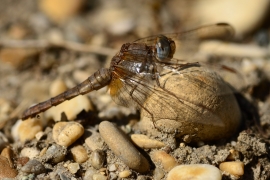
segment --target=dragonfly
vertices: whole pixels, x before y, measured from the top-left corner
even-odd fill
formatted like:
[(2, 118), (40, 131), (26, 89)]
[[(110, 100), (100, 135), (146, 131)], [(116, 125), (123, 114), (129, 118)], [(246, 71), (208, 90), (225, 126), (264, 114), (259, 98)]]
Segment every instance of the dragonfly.
[[(113, 57), (109, 68), (102, 68), (98, 70), (84, 81), (76, 86), (50, 99), (32, 106), (25, 111), (22, 116), (23, 120), (35, 117), (42, 112), (67, 100), (69, 100), (79, 95), (83, 95), (95, 90), (98, 90), (108, 85), (108, 90), (113, 100), (116, 104), (128, 107), (134, 107), (140, 110), (145, 110), (154, 122), (162, 118), (166, 118), (167, 115), (160, 113), (156, 114), (152, 113), (155, 105), (149, 106), (145, 106), (144, 102), (151, 94), (155, 94), (157, 98), (156, 103), (163, 106), (165, 108), (169, 108), (171, 112), (178, 108), (173, 108), (177, 104), (170, 104), (169, 97), (178, 100), (171, 103), (183, 103), (184, 97), (179, 97), (162, 86), (160, 82), (160, 78), (164, 70), (181, 73), (181, 69), (190, 67), (191, 66), (200, 66), (199, 62), (182, 62), (184, 61), (173, 57), (178, 46), (176, 42), (180, 42), (183, 50), (185, 47), (185, 42), (198, 42), (202, 40), (216, 38), (227, 38), (233, 36), (234, 32), (233, 28), (229, 24), (223, 23), (219, 23), (217, 24), (207, 25), (188, 31), (163, 35), (157, 35), (139, 39), (133, 42), (123, 44), (119, 52)], [(188, 111), (197, 111), (188, 107), (187, 107)], [(195, 105), (200, 106), (200, 104)]]

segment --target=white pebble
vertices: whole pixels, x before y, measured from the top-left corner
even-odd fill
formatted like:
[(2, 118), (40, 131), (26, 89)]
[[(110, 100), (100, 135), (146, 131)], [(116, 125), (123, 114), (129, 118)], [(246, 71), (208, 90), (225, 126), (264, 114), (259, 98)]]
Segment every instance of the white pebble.
[(111, 171), (109, 172), (116, 171), (117, 168), (115, 164), (112, 164), (108, 166), (108, 170)]
[(80, 168), (79, 164), (77, 163), (70, 163), (70, 165), (69, 163), (67, 167), (69, 171), (73, 174), (75, 174)]
[(190, 165), (181, 165), (177, 166), (174, 168), (168, 173), (167, 180), (210, 180), (221, 180), (222, 178), (222, 176), (219, 170), (219, 169), (214, 166), (206, 164), (194, 164)]
[(28, 157), (29, 159), (33, 159), (33, 158), (38, 156), (40, 153), (40, 151), (35, 148), (26, 147), (22, 149), (21, 152), (21, 156), (24, 157)]
[(55, 124), (53, 128), (53, 138), (57, 144), (67, 147), (71, 145), (73, 143), (84, 134), (84, 129), (82, 125), (76, 122), (59, 122)]

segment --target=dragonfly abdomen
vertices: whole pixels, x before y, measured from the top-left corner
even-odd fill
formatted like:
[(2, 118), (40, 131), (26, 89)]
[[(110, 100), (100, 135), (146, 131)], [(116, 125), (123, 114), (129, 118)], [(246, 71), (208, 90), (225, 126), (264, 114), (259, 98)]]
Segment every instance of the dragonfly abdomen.
[(101, 68), (101, 69), (97, 71), (92, 75), (89, 77), (84, 81), (78, 85), (46, 101), (37, 104), (33, 106), (26, 110), (23, 114), (22, 119), (26, 119), (30, 117), (34, 117), (38, 114), (45, 111), (53, 106), (56, 106), (67, 100), (69, 100), (79, 95), (81, 95), (85, 94), (94, 90), (97, 90), (109, 84), (109, 83), (111, 79), (111, 70), (106, 68)]

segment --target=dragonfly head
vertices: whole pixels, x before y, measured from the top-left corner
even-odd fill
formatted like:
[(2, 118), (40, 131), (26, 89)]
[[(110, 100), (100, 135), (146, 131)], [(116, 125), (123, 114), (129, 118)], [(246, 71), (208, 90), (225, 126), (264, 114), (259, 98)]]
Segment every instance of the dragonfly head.
[(161, 61), (167, 60), (172, 58), (175, 52), (175, 42), (172, 40), (163, 35), (161, 35), (157, 37), (157, 42), (156, 40), (155, 48), (156, 58)]

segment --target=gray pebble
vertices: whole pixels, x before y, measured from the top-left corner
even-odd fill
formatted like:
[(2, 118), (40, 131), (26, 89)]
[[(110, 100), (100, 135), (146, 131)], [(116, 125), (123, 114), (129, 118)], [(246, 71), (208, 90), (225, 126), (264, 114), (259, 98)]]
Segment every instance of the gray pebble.
[(127, 136), (121, 131), (111, 123), (107, 121), (104, 121), (100, 123), (99, 128), (100, 133), (102, 137), (112, 151), (128, 166), (132, 169), (136, 170), (136, 171), (141, 173), (145, 172), (149, 170), (149, 164), (145, 157), (139, 152), (131, 142)]
[(62, 174), (59, 174), (60, 179), (63, 180), (70, 180), (70, 178), (66, 176), (67, 175), (60, 173)]
[(95, 169), (99, 169), (102, 168), (105, 160), (105, 154), (102, 150), (98, 150), (98, 149), (94, 151), (93, 152), (91, 155), (90, 160), (91, 164)]
[(112, 172), (108, 175), (110, 175), (110, 179), (113, 180), (117, 179), (117, 177), (118, 177), (116, 173)]
[(50, 161), (54, 163), (58, 163), (64, 160), (66, 153), (67, 155), (67, 150), (64, 146), (56, 145), (58, 144), (54, 144), (48, 148), (43, 158), (45, 158), (45, 161)]
[(84, 178), (83, 176), (83, 180), (93, 180), (93, 175), (97, 173), (98, 172), (94, 169), (90, 167), (90, 169), (89, 167), (85, 173)]
[(24, 172), (27, 173), (32, 173), (37, 174), (35, 175), (41, 174), (46, 172), (46, 170), (43, 164), (37, 160), (34, 159), (29, 161), (20, 169)]

